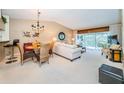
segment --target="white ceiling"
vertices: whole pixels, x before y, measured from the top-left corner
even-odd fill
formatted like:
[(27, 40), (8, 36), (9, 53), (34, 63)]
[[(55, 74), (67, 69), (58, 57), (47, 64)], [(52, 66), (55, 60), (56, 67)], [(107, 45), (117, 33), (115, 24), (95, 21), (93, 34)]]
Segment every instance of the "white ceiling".
[[(121, 23), (121, 10), (113, 9), (70, 9), (72, 10), (68, 9), (40, 9), (41, 14), (40, 16), (40, 20), (53, 21), (54, 21), (67, 27), (71, 29), (76, 29), (87, 28), (91, 27), (104, 26), (116, 23)], [(22, 19), (30, 19), (35, 20), (37, 16), (37, 10), (35, 9), (6, 9), (2, 10), (3, 14), (9, 15), (11, 17), (9, 18)]]

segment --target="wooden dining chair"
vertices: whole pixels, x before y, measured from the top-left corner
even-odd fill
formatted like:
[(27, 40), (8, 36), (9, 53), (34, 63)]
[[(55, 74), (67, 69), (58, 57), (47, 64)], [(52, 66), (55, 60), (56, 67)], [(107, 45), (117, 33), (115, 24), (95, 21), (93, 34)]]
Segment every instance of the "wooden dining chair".
[(32, 46), (33, 46), (32, 42), (27, 42), (29, 43), (25, 43), (24, 42), (23, 47), (24, 52), (30, 51), (34, 51), (32, 49), (28, 49), (25, 47)]
[(25, 60), (29, 58), (32, 58), (33, 61), (33, 57), (35, 57), (35, 55), (33, 51), (25, 51), (24, 53), (24, 51), (20, 44), (18, 43), (17, 42), (17, 46), (19, 50), (20, 54), (21, 65), (25, 64), (24, 63), (24, 59)]
[(49, 65), (49, 59), (50, 55), (49, 54), (50, 44), (48, 43), (49, 44), (45, 44), (41, 46), (40, 51), (40, 63), (39, 61), (40, 65), (44, 62), (47, 62)]

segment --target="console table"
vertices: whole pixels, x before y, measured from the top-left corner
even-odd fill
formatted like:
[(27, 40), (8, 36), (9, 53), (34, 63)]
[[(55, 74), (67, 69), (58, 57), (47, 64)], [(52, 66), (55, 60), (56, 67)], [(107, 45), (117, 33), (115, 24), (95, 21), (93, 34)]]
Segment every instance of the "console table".
[(2, 62), (2, 61), (5, 57), (5, 53), (6, 55), (4, 45), (10, 41), (3, 41), (5, 42), (0, 42), (0, 62)]

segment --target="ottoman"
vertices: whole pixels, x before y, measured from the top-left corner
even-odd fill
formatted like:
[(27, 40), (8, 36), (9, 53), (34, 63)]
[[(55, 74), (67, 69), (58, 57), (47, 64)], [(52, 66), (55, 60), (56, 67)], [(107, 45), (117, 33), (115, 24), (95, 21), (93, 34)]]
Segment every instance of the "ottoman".
[(99, 69), (99, 82), (103, 84), (124, 84), (123, 71), (121, 69), (117, 68), (107, 65), (103, 64)]

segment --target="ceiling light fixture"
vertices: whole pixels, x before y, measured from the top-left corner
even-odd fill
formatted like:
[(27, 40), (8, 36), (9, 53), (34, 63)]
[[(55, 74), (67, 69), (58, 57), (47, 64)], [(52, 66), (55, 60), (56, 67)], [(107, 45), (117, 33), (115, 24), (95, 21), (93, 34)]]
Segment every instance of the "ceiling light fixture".
[(37, 13), (37, 20), (36, 24), (32, 24), (31, 27), (32, 27), (32, 31), (34, 31), (35, 32), (33, 36), (35, 37), (39, 37), (41, 31), (44, 31), (44, 25), (41, 26), (40, 23), (39, 18), (41, 13), (38, 8)]

